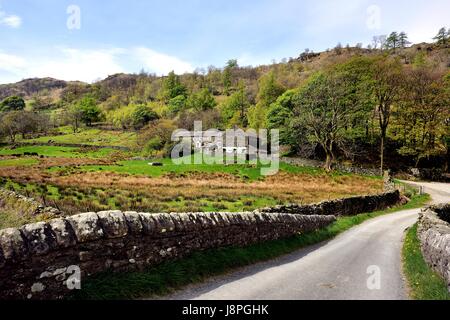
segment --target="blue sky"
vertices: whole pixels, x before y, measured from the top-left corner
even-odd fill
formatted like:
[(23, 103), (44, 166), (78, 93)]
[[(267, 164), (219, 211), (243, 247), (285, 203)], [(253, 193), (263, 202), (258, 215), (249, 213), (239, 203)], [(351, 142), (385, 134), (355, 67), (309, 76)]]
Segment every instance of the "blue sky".
[(370, 43), (373, 36), (389, 33), (394, 30), (407, 32), (413, 42), (430, 41), (441, 26), (450, 27), (450, 0), (440, 0), (262, 0), (113, 0), (103, 1), (81, 0), (0, 0), (0, 83), (14, 82), (25, 78), (49, 76), (66, 80), (78, 80), (90, 82), (118, 72), (138, 72), (142, 69), (159, 74), (165, 74), (172, 70), (181, 73), (213, 65), (220, 67), (229, 59), (236, 58), (241, 65), (258, 65), (299, 55), (306, 47), (318, 51), (333, 47), (339, 42), (343, 44)]

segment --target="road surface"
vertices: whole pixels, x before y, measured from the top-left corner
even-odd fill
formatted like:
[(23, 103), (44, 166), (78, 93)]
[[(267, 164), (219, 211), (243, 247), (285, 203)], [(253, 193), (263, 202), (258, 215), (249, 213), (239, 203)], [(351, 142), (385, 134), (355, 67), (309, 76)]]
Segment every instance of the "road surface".
[[(401, 300), (408, 299), (407, 291), (401, 271), (401, 250), (404, 231), (416, 222), (420, 209), (413, 209), (372, 219), (342, 234), (331, 241), (303, 249), (275, 260), (250, 266), (225, 276), (213, 278), (202, 284), (189, 287), (164, 299), (175, 300), (363, 300)], [(431, 194), (435, 202), (450, 202), (450, 184), (423, 183), (426, 192)]]

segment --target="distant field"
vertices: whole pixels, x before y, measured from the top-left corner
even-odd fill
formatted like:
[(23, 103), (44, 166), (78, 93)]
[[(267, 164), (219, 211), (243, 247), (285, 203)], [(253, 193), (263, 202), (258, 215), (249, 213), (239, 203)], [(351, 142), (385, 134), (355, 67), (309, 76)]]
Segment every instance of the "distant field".
[[(236, 176), (246, 180), (255, 180), (264, 178), (261, 174), (261, 168), (268, 166), (241, 164), (243, 165), (235, 164), (230, 165), (218, 164), (209, 165), (207, 164), (189, 164), (177, 165), (173, 163), (171, 159), (158, 159), (154, 162), (160, 162), (164, 166), (150, 166), (149, 163), (153, 161), (141, 161), (133, 160), (120, 162), (115, 165), (105, 166), (87, 166), (82, 168), (86, 171), (91, 172), (101, 171), (137, 175), (143, 175), (153, 177), (160, 177), (166, 174), (173, 174), (180, 175), (188, 173), (222, 173)], [(304, 173), (315, 175), (324, 173), (323, 169), (308, 167), (298, 167), (281, 162), (280, 167), (281, 171), (297, 174)]]
[(64, 127), (59, 129), (62, 135), (39, 137), (41, 138), (20, 140), (18, 141), (26, 142), (47, 143), (50, 141), (63, 144), (79, 144), (109, 146), (114, 146), (133, 147), (136, 142), (136, 133), (131, 132), (111, 131), (107, 131), (96, 129), (84, 129), (79, 132), (74, 134), (70, 128)]
[[(382, 189), (383, 183), (380, 178), (344, 174), (337, 172), (330, 174), (319, 168), (301, 167), (280, 163), (280, 172), (273, 176), (261, 176), (261, 164), (253, 165), (249, 164), (175, 165), (171, 159), (157, 159), (163, 166), (149, 166), (150, 161), (128, 160), (133, 154), (110, 149), (81, 148), (49, 146), (30, 146), (13, 149), (6, 147), (0, 149), (0, 176), (0, 186), (33, 197), (45, 205), (56, 207), (66, 214), (74, 214), (82, 212), (94, 212), (112, 209), (146, 212), (198, 212), (219, 211), (226, 212), (249, 211), (268, 206), (291, 203), (310, 203), (356, 195), (379, 193)], [(9, 213), (0, 217), (0, 225), (13, 225), (34, 220), (28, 217), (15, 217)], [(23, 155), (19, 158), (12, 158), (11, 155)]]
[(36, 153), (40, 156), (50, 157), (69, 158), (101, 158), (106, 157), (117, 151), (113, 149), (83, 149), (71, 147), (47, 146), (28, 146), (26, 147), (21, 147), (12, 149), (8, 147), (0, 148), (0, 155), (6, 156), (17, 155), (32, 154)]
[(23, 159), (14, 159), (0, 160), (0, 168), (3, 167), (14, 167), (31, 166), (39, 163), (39, 161), (35, 159), (29, 158), (25, 158)]

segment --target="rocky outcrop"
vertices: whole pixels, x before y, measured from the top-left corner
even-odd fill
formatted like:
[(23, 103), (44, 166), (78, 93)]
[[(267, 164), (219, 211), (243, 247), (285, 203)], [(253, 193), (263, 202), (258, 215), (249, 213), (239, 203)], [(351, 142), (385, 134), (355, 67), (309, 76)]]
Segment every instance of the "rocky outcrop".
[(450, 209), (450, 204), (444, 204), (436, 206), (430, 207), (423, 210), (420, 216), (418, 227), (418, 236), (421, 243), (421, 248), (425, 261), (438, 273), (446, 280), (450, 291)]
[(278, 239), (323, 228), (335, 221), (336, 217), (332, 215), (293, 215), (282, 213), (202, 213), (158, 214), (112, 211), (95, 213), (87, 213), (24, 226), (19, 229), (0, 230), (0, 299), (58, 299), (63, 297), (81, 281), (82, 287), (84, 277), (108, 270), (115, 271), (140, 270), (170, 259), (177, 259), (196, 251), (228, 246), (244, 246), (255, 243)]
[(324, 215), (347, 216), (357, 215), (357, 214), (376, 211), (385, 209), (389, 207), (397, 205), (401, 200), (401, 196), (399, 190), (376, 195), (359, 196), (329, 201), (325, 201), (317, 204), (305, 205), (294, 204), (288, 205), (281, 205), (262, 209), (258, 212), (271, 213), (281, 212), (290, 214), (311, 215)]

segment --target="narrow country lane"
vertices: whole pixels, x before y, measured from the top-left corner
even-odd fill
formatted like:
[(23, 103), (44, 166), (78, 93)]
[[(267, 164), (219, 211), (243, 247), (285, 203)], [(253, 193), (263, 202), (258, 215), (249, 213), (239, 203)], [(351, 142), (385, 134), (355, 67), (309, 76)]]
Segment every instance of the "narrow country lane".
[[(186, 300), (190, 299), (213, 300), (316, 300), (336, 299), (341, 300), (402, 300), (408, 298), (401, 270), (401, 248), (405, 229), (414, 224), (418, 217), (419, 209), (407, 210), (373, 219), (358, 226), (325, 243), (303, 249), (275, 260), (250, 266), (225, 276), (213, 278), (202, 284), (191, 286), (165, 299)], [(439, 183), (423, 183), (426, 192), (431, 194), (435, 203), (450, 201), (450, 185)], [(373, 288), (377, 283), (374, 277), (378, 272), (380, 276), (379, 288)]]

